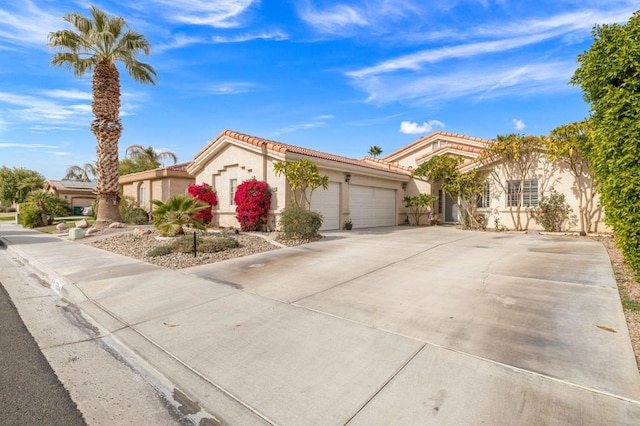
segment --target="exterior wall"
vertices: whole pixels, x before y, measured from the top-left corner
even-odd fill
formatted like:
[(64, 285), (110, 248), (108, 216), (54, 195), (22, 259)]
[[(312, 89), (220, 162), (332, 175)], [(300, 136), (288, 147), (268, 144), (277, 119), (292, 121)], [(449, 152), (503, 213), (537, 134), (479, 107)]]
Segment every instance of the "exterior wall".
[(272, 196), (269, 222), (274, 228), (276, 223), (276, 217), (285, 206), (288, 199), (286, 180), (282, 177), (277, 177), (273, 171), (273, 164), (281, 160), (271, 156), (263, 154), (258, 150), (251, 150), (235, 145), (229, 144), (217, 153), (214, 158), (205, 165), (197, 174), (195, 178), (198, 184), (205, 182), (211, 185), (217, 193), (218, 205), (214, 209), (214, 224), (224, 227), (238, 227), (239, 225), (236, 219), (235, 205), (233, 203), (231, 191), (231, 180), (235, 179), (237, 185), (254, 178), (258, 180), (267, 182), (273, 191)]
[[(132, 197), (144, 209), (149, 210), (153, 207), (152, 200), (159, 200), (165, 203), (171, 196), (185, 194), (188, 186), (194, 182), (193, 178), (166, 176), (155, 179), (142, 179), (122, 184), (122, 190), (123, 196)], [(141, 199), (141, 193), (143, 193), (143, 197)]]
[[(579, 214), (579, 199), (575, 179), (568, 170), (566, 164), (559, 162), (551, 163), (546, 156), (542, 156), (536, 169), (527, 179), (538, 179), (538, 200), (543, 196), (549, 196), (552, 190), (564, 194), (566, 201), (571, 208), (574, 219), (569, 225), (567, 231), (580, 231)], [(493, 176), (489, 175), (488, 179), (490, 184), (490, 207), (478, 209), (480, 213), (484, 213), (487, 218), (487, 224), (489, 228), (495, 228), (497, 218), (499, 224), (510, 229), (514, 229), (514, 222), (509, 209), (504, 189), (495, 181)], [(612, 231), (604, 223), (604, 216), (601, 208), (597, 207), (597, 195), (593, 202), (598, 210), (593, 220), (592, 232), (608, 232)], [(525, 206), (521, 207), (520, 219), (523, 228), (528, 229), (542, 230), (543, 228), (532, 219)], [(507, 181), (502, 164), (495, 164), (494, 169), (500, 177), (503, 186)], [(513, 212), (515, 217), (515, 206)]]

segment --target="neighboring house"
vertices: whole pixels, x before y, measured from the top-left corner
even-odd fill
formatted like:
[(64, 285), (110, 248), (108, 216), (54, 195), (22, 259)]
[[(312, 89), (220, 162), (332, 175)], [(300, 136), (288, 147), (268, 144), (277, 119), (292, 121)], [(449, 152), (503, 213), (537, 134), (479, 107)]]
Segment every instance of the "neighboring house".
[(311, 209), (320, 212), (324, 219), (321, 230), (338, 230), (349, 217), (357, 228), (380, 226), (391, 226), (403, 222), (406, 215), (402, 202), (410, 172), (408, 168), (374, 159), (359, 160), (321, 152), (227, 130), (214, 139), (196, 155), (187, 168), (198, 184), (206, 182), (216, 190), (219, 204), (214, 210), (214, 222), (221, 226), (238, 226), (233, 199), (237, 185), (252, 178), (268, 183), (273, 191), (270, 215), (270, 227), (275, 228), (278, 216), (292, 201), (292, 194), (284, 176), (275, 176), (273, 165), (280, 161), (294, 161), (305, 157), (317, 165), (320, 173), (329, 177), (329, 185), (327, 191), (320, 188), (314, 190), (311, 201)]
[(94, 191), (96, 186), (96, 182), (82, 182), (67, 180), (50, 180), (45, 182), (44, 189), (49, 192), (65, 200), (71, 209), (73, 214), (82, 214), (82, 209), (91, 206), (96, 197)]
[[(292, 194), (284, 176), (275, 176), (273, 165), (279, 161), (295, 161), (304, 157), (318, 165), (320, 173), (329, 176), (329, 186), (327, 190), (320, 188), (313, 193), (310, 209), (320, 212), (324, 218), (322, 230), (340, 229), (346, 219), (351, 219), (355, 228), (397, 225), (408, 222), (408, 214), (403, 202), (403, 197), (426, 193), (439, 194), (439, 199), (433, 204), (433, 210), (444, 223), (457, 223), (459, 219), (454, 201), (435, 184), (411, 176), (411, 171), (435, 156), (454, 155), (466, 160), (459, 168), (462, 172), (479, 167), (492, 167), (499, 171), (501, 164), (483, 165), (476, 161), (484, 149), (494, 141), (451, 133), (438, 131), (424, 137), (382, 158), (367, 157), (360, 159), (348, 158), (227, 130), (219, 135), (200, 151), (185, 168), (198, 184), (207, 182), (217, 191), (218, 203), (214, 210), (214, 222), (220, 226), (238, 226), (233, 199), (237, 185), (252, 178), (267, 182), (273, 191), (270, 215), (270, 227), (275, 229), (280, 212), (292, 202)], [(526, 179), (522, 194), (524, 206), (534, 206), (542, 195), (547, 195), (552, 188), (563, 193), (577, 216), (578, 210), (574, 179), (563, 163), (552, 163), (542, 155), (537, 171)], [(508, 198), (490, 178), (478, 206), (485, 216), (490, 228), (496, 223), (512, 228), (509, 205), (514, 202), (512, 193)], [(524, 212), (523, 221), (529, 229), (541, 228)], [(593, 222), (597, 225), (596, 231), (603, 229), (601, 212), (597, 212)]]
[(152, 200), (159, 200), (165, 203), (172, 195), (177, 195), (186, 194), (188, 186), (194, 183), (194, 177), (188, 173), (186, 169), (189, 163), (184, 163), (120, 176), (119, 183), (121, 185), (123, 196), (127, 196), (131, 197), (143, 208), (149, 211), (153, 210)]

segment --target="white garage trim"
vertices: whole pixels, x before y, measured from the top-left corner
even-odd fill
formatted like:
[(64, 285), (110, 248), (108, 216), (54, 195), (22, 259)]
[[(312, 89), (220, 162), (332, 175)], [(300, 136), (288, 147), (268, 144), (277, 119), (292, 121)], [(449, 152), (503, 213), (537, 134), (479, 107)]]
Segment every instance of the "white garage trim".
[(382, 226), (392, 226), (397, 225), (396, 220), (396, 191), (392, 189), (381, 188), (366, 186), (350, 185), (349, 192), (349, 202), (350, 216), (352, 220), (354, 228), (362, 228)]
[(313, 192), (311, 200), (311, 210), (318, 212), (323, 216), (323, 224), (320, 230), (333, 230), (340, 229), (340, 183), (334, 182), (329, 182), (328, 189), (318, 188)]

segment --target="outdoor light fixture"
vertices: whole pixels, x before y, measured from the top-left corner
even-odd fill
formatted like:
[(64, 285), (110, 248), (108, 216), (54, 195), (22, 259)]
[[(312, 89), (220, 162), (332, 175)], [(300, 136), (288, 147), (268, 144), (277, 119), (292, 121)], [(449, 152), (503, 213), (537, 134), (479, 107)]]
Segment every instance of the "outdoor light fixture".
[(348, 183), (349, 183), (351, 178), (351, 174), (350, 173), (346, 173), (345, 176), (345, 182)]
[(404, 181), (401, 185), (403, 190), (406, 190), (407, 186), (407, 183), (405, 182)]

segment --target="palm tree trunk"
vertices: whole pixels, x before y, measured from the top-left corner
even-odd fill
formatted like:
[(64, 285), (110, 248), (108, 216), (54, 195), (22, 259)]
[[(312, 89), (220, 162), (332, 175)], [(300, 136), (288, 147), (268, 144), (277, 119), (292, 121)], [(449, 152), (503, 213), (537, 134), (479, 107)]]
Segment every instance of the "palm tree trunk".
[(119, 118), (120, 96), (119, 74), (115, 65), (105, 59), (97, 65), (93, 77), (93, 99), (92, 108), (95, 118), (91, 125), (91, 129), (97, 140), (97, 181), (96, 190), (98, 203), (97, 220), (97, 226), (104, 226), (110, 223), (121, 221), (119, 210), (119, 202), (118, 167), (119, 163), (118, 156), (118, 142), (123, 129)]

